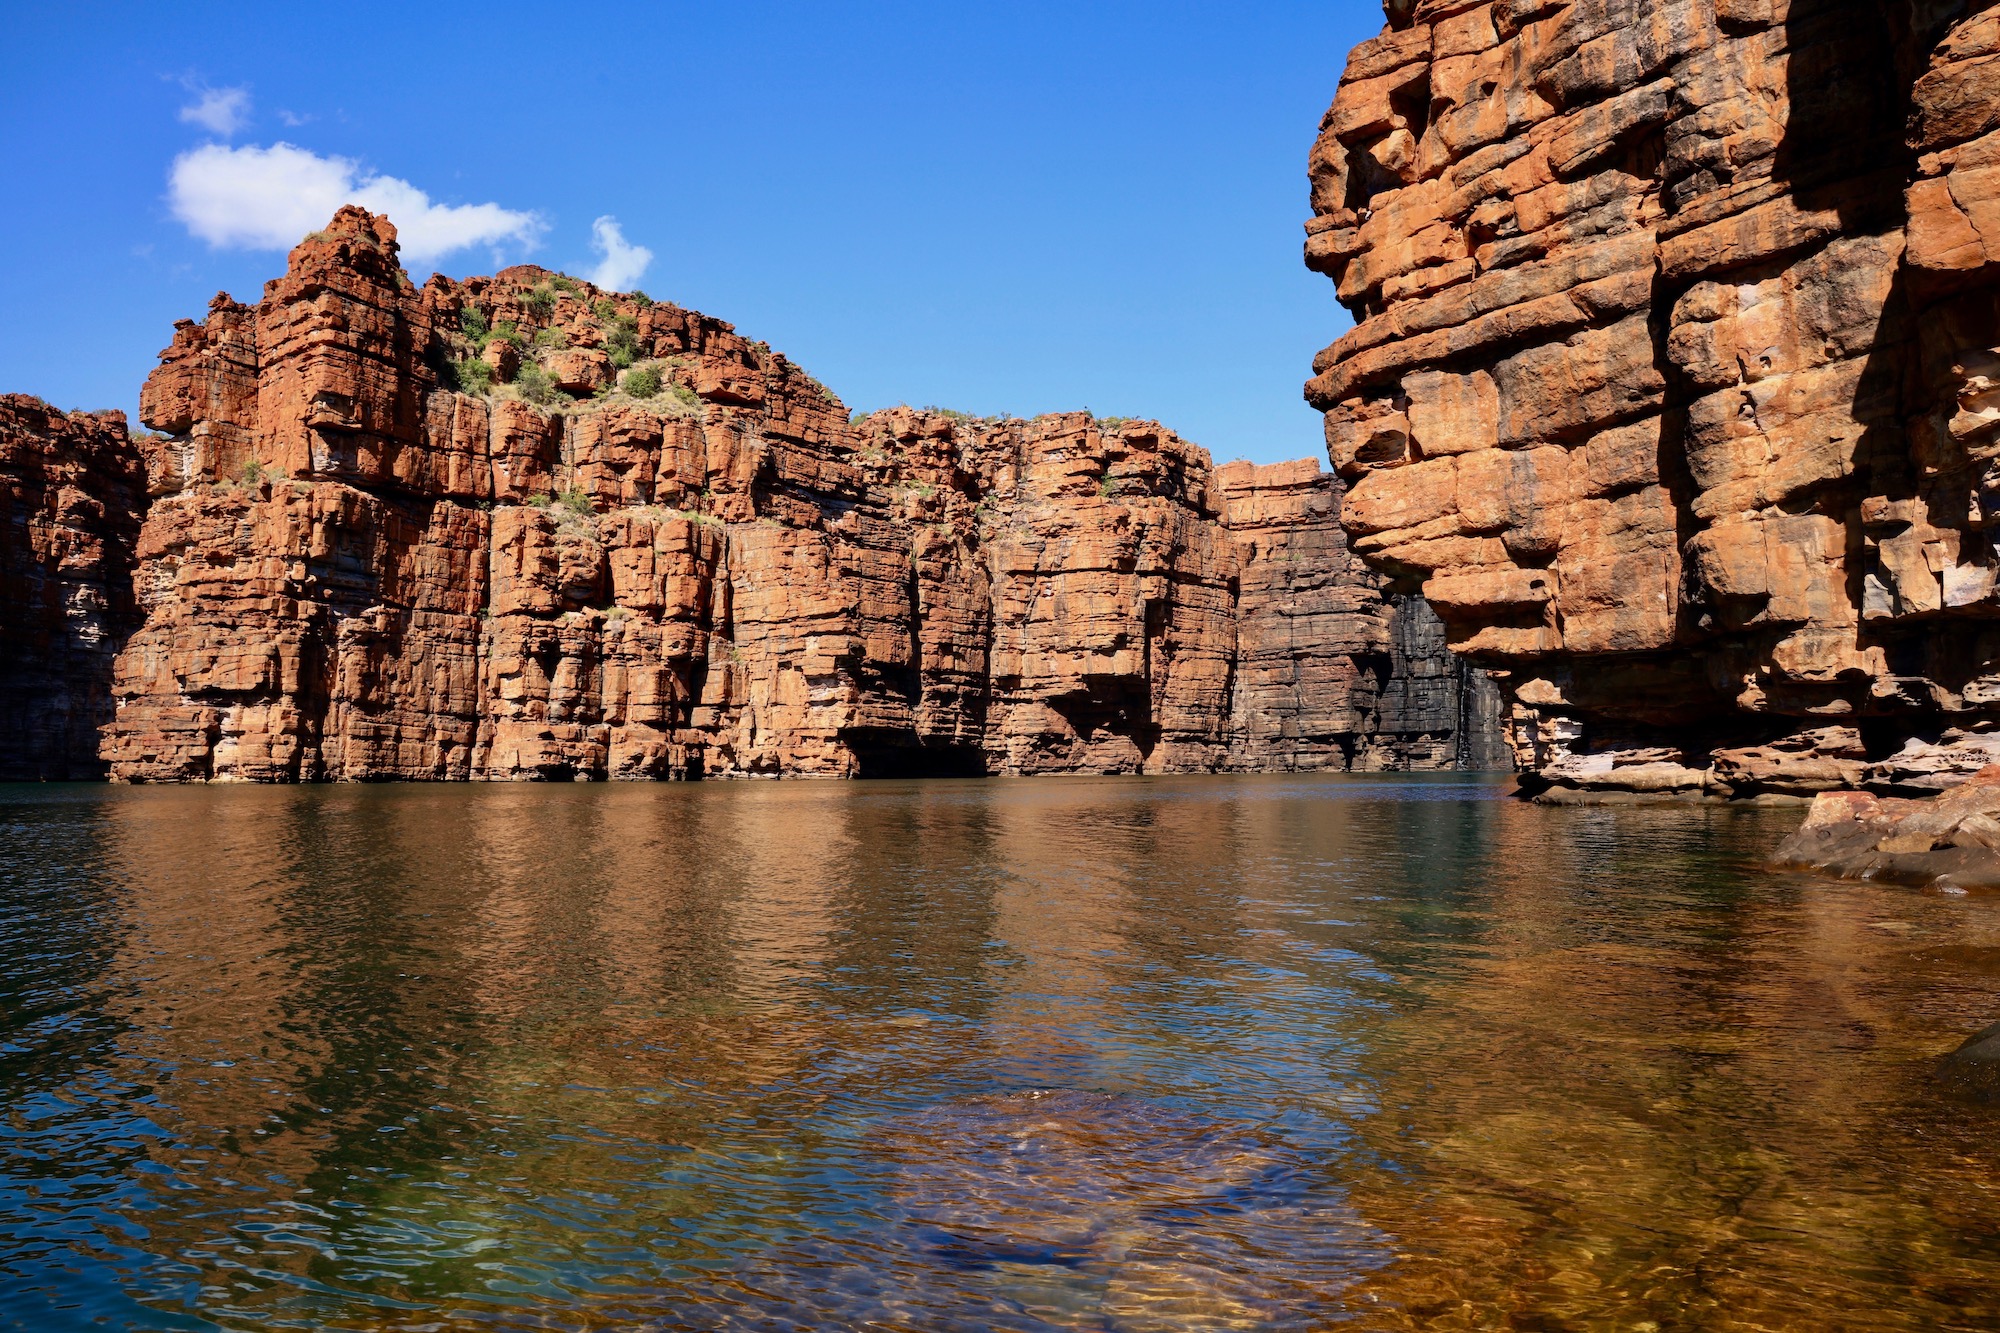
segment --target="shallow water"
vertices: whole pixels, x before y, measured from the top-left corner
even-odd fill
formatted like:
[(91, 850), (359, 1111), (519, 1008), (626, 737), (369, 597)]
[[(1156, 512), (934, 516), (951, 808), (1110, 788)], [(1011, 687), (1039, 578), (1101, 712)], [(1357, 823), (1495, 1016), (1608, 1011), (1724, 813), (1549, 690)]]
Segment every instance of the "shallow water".
[(2000, 901), (1759, 874), (1753, 864), (1798, 818), (1786, 810), (1537, 810), (1463, 779), (1243, 779), (220, 790), (0, 787), (0, 1328), (461, 1329), (1964, 1329), (2000, 1327), (2000, 1111), (1943, 1092), (1934, 1059), (2000, 1015)]

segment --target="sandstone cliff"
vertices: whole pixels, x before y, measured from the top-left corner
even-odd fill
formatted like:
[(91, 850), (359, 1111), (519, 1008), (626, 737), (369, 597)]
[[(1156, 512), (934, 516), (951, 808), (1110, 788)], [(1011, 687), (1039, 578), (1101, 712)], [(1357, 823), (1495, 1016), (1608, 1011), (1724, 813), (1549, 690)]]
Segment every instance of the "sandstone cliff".
[(1255, 771), (1338, 769), (1377, 771), (1453, 769), (1502, 770), (1512, 767), (1500, 723), (1500, 701), (1488, 677), (1445, 649), (1441, 625), (1420, 597), (1388, 593), (1381, 580), (1350, 553), (1337, 521), (1340, 493), (1312, 459), (1263, 467), (1237, 462), (1218, 469), (1224, 523), (1237, 545), (1239, 580), (1231, 765)]
[(1431, 601), (1457, 650), (1500, 671), (1518, 755), (1556, 789), (1799, 794), (1857, 784), (1935, 789), (2000, 758), (2000, 555), (2000, 4), (1907, 0), (1390, 0), (1388, 30), (1355, 50), (1312, 154), (1307, 263), (1333, 278), (1356, 326), (1319, 357), (1307, 396), (1325, 412), (1332, 462), (1351, 485), (1341, 517), (1359, 555)]
[(143, 464), (121, 413), (65, 414), (22, 395), (0, 395), (0, 646), (0, 780), (79, 779), (105, 776), (98, 754), (99, 729), (111, 716), (110, 678), (113, 655), (136, 623), (131, 575), (144, 493)]
[(217, 297), (203, 322), (183, 321), (144, 391), (146, 512), (131, 568), (141, 622), (117, 654), (102, 752), (113, 776), (129, 781), (614, 778), (1434, 767), (1489, 761), (1495, 699), (1427, 630), (1426, 611), (1350, 560), (1336, 522), (1337, 484), (1313, 464), (1214, 470), (1206, 453), (1156, 424), (1059, 415), (1021, 422), (901, 408), (857, 419), (785, 357), (706, 316), (522, 266), (489, 278), (409, 282), (389, 222), (350, 207), (299, 246), (255, 306)]

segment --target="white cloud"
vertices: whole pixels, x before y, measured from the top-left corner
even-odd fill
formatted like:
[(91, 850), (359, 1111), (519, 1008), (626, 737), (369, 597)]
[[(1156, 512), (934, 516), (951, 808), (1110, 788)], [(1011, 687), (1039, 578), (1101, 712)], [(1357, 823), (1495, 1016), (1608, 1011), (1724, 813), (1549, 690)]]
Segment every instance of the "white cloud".
[(366, 172), (352, 159), (320, 155), (283, 142), (268, 147), (207, 145), (180, 154), (170, 170), (169, 203), (174, 216), (198, 237), (218, 247), (288, 250), (313, 230), (323, 227), (341, 205), (353, 203), (388, 216), (397, 227), (404, 257), (419, 266), (449, 253), (478, 244), (532, 246), (544, 228), (536, 214), (506, 209), (496, 204), (448, 205), (434, 203), (426, 193), (405, 180)]
[(248, 124), (251, 99), (249, 91), (246, 87), (214, 88), (188, 83), (187, 88), (196, 95), (196, 100), (178, 111), (180, 121), (201, 126), (216, 134), (229, 137)]
[(631, 289), (648, 268), (653, 258), (653, 252), (648, 248), (628, 243), (616, 218), (608, 215), (597, 218), (593, 225), (593, 247), (603, 257), (588, 276), (590, 282), (601, 288), (622, 292)]

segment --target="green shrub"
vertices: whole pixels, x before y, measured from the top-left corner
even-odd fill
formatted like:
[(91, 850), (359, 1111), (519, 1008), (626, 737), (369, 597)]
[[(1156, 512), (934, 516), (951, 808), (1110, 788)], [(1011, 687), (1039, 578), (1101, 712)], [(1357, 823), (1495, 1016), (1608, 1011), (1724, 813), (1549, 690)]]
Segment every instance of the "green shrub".
[(562, 349), (569, 347), (569, 338), (564, 330), (557, 328), (538, 330), (533, 339), (535, 346), (554, 349)]
[(671, 395), (685, 405), (691, 407), (700, 406), (700, 396), (689, 386), (685, 384), (674, 384), (671, 390)]
[(637, 321), (629, 317), (617, 317), (612, 320), (611, 328), (606, 340), (606, 349), (615, 368), (623, 369), (632, 366), (640, 357)]
[(532, 362), (524, 362), (520, 368), (514, 381), (515, 387), (523, 399), (536, 404), (545, 404), (555, 401), (558, 392), (551, 376), (540, 366)]
[(593, 313), (601, 320), (610, 321), (618, 318), (618, 311), (616, 303), (606, 296), (596, 301), (593, 307)]
[(489, 394), (493, 389), (495, 371), (487, 362), (477, 357), (466, 357), (450, 363), (449, 387), (468, 394), (479, 395)]
[(658, 368), (648, 366), (631, 369), (624, 377), (623, 384), (624, 391), (633, 398), (646, 399), (657, 396), (661, 390), (663, 381)]
[(508, 342), (518, 347), (525, 345), (525, 340), (516, 323), (512, 321), (500, 321), (492, 330), (491, 339)]
[(562, 492), (557, 502), (561, 507), (576, 515), (589, 515), (592, 511), (593, 507), (590, 495), (581, 489), (571, 488)]
[(265, 470), (262, 464), (253, 459), (245, 461), (239, 473), (241, 483), (247, 487), (254, 488), (260, 485), (265, 477)]
[(944, 417), (949, 420), (958, 421), (972, 420), (971, 414), (957, 410), (934, 405), (929, 405), (923, 411)]
[(1109, 498), (1113, 496), (1116, 488), (1114, 479), (1107, 474), (1100, 483), (1098, 490), (1100, 497)]
[(557, 297), (553, 289), (546, 285), (542, 285), (531, 290), (525, 299), (525, 303), (532, 314), (539, 320), (546, 320), (552, 318), (557, 304)]
[(581, 291), (582, 285), (578, 280), (565, 274), (556, 274), (551, 277), (550, 282), (555, 289), (564, 293), (575, 294)]
[(628, 298), (642, 308), (649, 308), (657, 302), (644, 292), (636, 289), (634, 291), (627, 293)]
[(477, 346), (482, 348), (489, 339), (489, 322), (484, 312), (475, 306), (465, 306), (460, 313), (460, 327), (464, 335)]

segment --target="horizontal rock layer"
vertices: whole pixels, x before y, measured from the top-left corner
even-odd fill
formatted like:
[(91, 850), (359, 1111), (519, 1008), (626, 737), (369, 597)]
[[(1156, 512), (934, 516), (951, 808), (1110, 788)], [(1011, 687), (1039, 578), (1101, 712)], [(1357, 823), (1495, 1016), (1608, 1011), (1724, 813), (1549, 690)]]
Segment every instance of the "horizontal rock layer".
[(1498, 670), (1522, 762), (1564, 790), (1807, 791), (1849, 785), (1911, 744), (1958, 746), (2000, 718), (2000, 4), (1942, 0), (1397, 0), (1384, 35), (1355, 49), (1312, 154), (1307, 264), (1333, 278), (1356, 326), (1319, 356), (1307, 396), (1326, 413), (1329, 453), (1350, 488), (1341, 518), (1359, 556), (1430, 598), (1454, 648)]
[(1020, 422), (900, 408), (857, 419), (790, 361), (709, 317), (528, 268), (416, 288), (402, 271), (388, 220), (348, 208), (301, 244), (255, 306), (218, 297), (203, 322), (183, 321), (141, 397), (150, 436), (123, 455), (143, 462), (145, 523), (127, 534), (138, 617), (111, 670), (101, 754), (113, 777), (130, 781), (601, 778), (1422, 768), (1495, 762), (1498, 696), (1447, 652), (1429, 611), (1350, 559), (1337, 520), (1338, 484), (1314, 463), (1213, 469), (1205, 452), (1155, 424), (1064, 414)]

